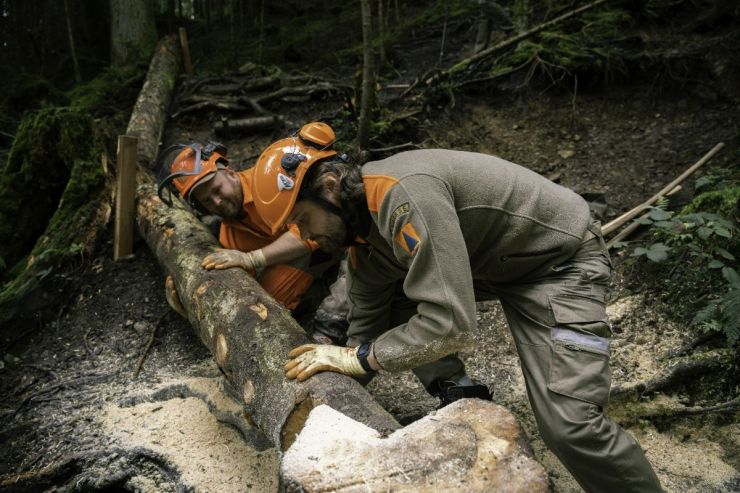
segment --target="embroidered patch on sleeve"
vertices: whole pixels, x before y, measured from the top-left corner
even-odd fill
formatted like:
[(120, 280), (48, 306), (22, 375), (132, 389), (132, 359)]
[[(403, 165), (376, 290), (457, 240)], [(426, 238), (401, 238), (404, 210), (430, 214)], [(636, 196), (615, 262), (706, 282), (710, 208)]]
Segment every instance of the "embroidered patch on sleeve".
[(417, 232), (411, 223), (407, 223), (399, 232), (395, 237), (395, 241), (409, 254), (413, 256), (416, 252), (421, 242), (421, 240)]
[(390, 220), (390, 226), (388, 230), (393, 231), (396, 222), (399, 217), (403, 214), (409, 212), (409, 204), (410, 203), (406, 202), (395, 209), (392, 214)]

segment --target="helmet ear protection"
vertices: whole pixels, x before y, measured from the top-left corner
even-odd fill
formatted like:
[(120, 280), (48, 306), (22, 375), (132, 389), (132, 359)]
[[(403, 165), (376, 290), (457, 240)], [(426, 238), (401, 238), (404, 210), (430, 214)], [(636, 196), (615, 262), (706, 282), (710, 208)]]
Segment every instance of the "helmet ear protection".
[[(208, 141), (205, 146), (196, 143), (188, 144), (176, 144), (168, 147), (162, 151), (158, 160), (158, 197), (171, 208), (173, 204), (172, 194), (176, 193), (201, 212), (208, 213), (197, 202), (190, 199), (190, 193), (196, 184), (206, 176), (228, 166), (227, 153), (227, 148), (220, 143)], [(175, 150), (180, 151), (171, 163), (167, 164), (162, 161)]]
[(266, 148), (257, 160), (252, 185), (252, 195), (255, 207), (261, 218), (271, 229), (274, 234), (283, 227), (300, 193), (303, 180), (310, 169), (317, 163), (336, 156), (337, 152), (331, 148), (335, 141), (335, 133), (329, 125), (321, 122), (312, 122), (303, 126), (296, 135), (276, 141)]

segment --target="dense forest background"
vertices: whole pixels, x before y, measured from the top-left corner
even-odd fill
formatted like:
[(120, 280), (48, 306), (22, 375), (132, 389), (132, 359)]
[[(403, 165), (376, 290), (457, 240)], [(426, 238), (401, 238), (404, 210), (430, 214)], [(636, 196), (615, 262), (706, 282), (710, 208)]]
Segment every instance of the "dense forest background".
[[(176, 0), (0, 0), (0, 36), (0, 366), (4, 396), (2, 441), (18, 445), (4, 452), (0, 491), (22, 476), (27, 491), (70, 483), (105, 463), (95, 432), (79, 423), (95, 423), (107, 391), (122, 403), (130, 377), (115, 369), (121, 360), (133, 365), (151, 346), (153, 367), (140, 383), (151, 386), (164, 374), (197, 376), (210, 357), (192, 338), (187, 324), (168, 311), (162, 295), (163, 275), (144, 243), (137, 238), (134, 256), (118, 263), (111, 260), (117, 136), (124, 134), (159, 41), (186, 32), (189, 54), (175, 80), (162, 144), (218, 139), (228, 145), (234, 168), (250, 166), (265, 146), (311, 120), (327, 121), (337, 132), (339, 149), (362, 161), (409, 149), (443, 147), (491, 153), (519, 163), (582, 194), (605, 225), (652, 196), (721, 141), (725, 146), (675, 191), (651, 204), (633, 221), (608, 236), (616, 273), (611, 304), (616, 344), (612, 413), (654, 447), (660, 476), (669, 491), (730, 491), (740, 489), (738, 414), (740, 406), (740, 278), (738, 274), (740, 197), (740, 8), (735, 0), (499, 0), (364, 0), (360, 1)], [(571, 491), (574, 483), (541, 446), (513, 371), (517, 361), (497, 307), (480, 304), (480, 353), (467, 355), (467, 363), (522, 420), (558, 491)], [(434, 407), (410, 378), (374, 381), (370, 392), (405, 425)], [(94, 488), (141, 489), (133, 478), (148, 476), (139, 453), (128, 451), (126, 473)], [(696, 451), (708, 442), (716, 477), (687, 471)], [(169, 477), (192, 486), (166, 459), (150, 459), (167, 476), (150, 480), (166, 491)], [(82, 436), (78, 441), (58, 438), (51, 428)], [(90, 404), (69, 404), (81, 394)], [(275, 461), (260, 465), (274, 475)], [(411, 396), (400, 403), (398, 387)], [(686, 447), (681, 460), (669, 454)], [(144, 163), (154, 175), (156, 163)], [(61, 417), (56, 404), (70, 412)]]

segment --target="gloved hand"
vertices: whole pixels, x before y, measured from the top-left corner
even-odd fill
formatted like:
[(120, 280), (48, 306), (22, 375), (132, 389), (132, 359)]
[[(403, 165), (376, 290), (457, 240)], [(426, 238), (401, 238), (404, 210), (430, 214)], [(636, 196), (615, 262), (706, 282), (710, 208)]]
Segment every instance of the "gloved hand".
[(343, 347), (330, 345), (306, 344), (293, 349), (288, 355), (291, 359), (284, 367), (288, 379), (296, 378), (300, 381), (304, 381), (318, 372), (331, 371), (350, 376), (362, 376), (368, 374), (363, 368), (356, 354), (358, 348)]
[(216, 269), (224, 269), (234, 267), (240, 267), (255, 276), (257, 270), (266, 266), (266, 259), (261, 249), (248, 252), (243, 252), (231, 249), (219, 249), (205, 257), (202, 263), (202, 267), (209, 270)]
[(165, 292), (167, 301), (170, 307), (183, 317), (187, 319), (187, 314), (185, 309), (181, 302), (175, 286), (174, 280), (171, 276), (167, 276), (165, 284)]

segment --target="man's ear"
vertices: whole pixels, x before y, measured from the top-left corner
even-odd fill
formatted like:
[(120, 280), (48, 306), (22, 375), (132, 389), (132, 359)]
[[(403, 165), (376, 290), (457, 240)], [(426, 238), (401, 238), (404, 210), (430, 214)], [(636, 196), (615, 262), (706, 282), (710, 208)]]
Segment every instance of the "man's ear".
[(229, 179), (233, 181), (239, 181), (239, 179), (235, 171), (231, 168), (226, 167), (228, 168), (223, 168), (222, 171), (224, 171)]
[(334, 173), (330, 172), (324, 174), (321, 178), (321, 185), (322, 195), (328, 200), (336, 205), (339, 205), (340, 193), (340, 185), (338, 176)]

